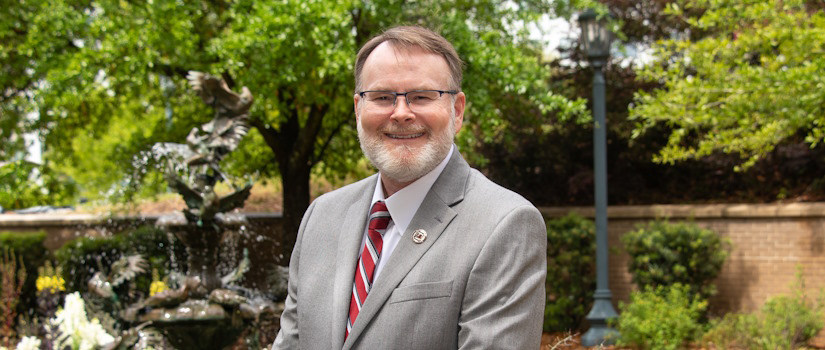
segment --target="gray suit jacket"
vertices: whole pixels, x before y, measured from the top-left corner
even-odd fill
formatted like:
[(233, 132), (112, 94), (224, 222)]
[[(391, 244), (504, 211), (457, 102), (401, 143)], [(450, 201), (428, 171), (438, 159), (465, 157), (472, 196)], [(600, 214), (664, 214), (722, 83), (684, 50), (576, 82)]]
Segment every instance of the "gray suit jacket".
[[(373, 176), (317, 198), (305, 213), (290, 262), (288, 292), (279, 333), (272, 349), (535, 349), (539, 348), (545, 299), (546, 253), (546, 231), (544, 222), (538, 210), (522, 197), (491, 182), (473, 168), (472, 170), (456, 150), (421, 205), (383, 270), (374, 283), (348, 338), (344, 338), (355, 269), (372, 196), (377, 179)], [(424, 229), (428, 235), (423, 243), (415, 244), (410, 237), (416, 229)]]

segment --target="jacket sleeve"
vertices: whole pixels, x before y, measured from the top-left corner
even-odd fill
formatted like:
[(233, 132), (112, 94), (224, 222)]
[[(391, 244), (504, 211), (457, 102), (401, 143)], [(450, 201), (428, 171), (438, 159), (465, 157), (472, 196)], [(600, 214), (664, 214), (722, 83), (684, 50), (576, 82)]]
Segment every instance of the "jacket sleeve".
[(544, 220), (536, 208), (529, 205), (525, 205), (516, 208), (505, 216), (498, 224), (480, 252), (469, 276), (459, 322), (458, 344), (460, 349), (538, 349), (540, 344), (545, 301), (546, 255), (547, 236)]
[(302, 219), (294, 248), (290, 258), (287, 294), (283, 311), (280, 320), (280, 329), (274, 342), (271, 347), (272, 350), (281, 349), (299, 349), (299, 321), (297, 306), (298, 308), (299, 286), (299, 267), (301, 244), (307, 224), (315, 206), (315, 202), (313, 202), (305, 213)]

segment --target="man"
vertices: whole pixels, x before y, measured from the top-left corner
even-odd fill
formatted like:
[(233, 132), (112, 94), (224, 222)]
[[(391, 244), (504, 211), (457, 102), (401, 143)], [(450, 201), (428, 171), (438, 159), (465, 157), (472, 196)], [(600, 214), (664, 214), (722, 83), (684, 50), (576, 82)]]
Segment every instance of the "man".
[(395, 27), (367, 42), (357, 55), (355, 73), (355, 112), (361, 149), (380, 173), (317, 198), (304, 214), (290, 263), (288, 294), (279, 333), (272, 349), (531, 349), (539, 348), (545, 296), (546, 256), (546, 230), (540, 213), (527, 200), (489, 181), (465, 162), (452, 142), (462, 125), (467, 98), (461, 91), (461, 61), (451, 44), (439, 35), (421, 27)]

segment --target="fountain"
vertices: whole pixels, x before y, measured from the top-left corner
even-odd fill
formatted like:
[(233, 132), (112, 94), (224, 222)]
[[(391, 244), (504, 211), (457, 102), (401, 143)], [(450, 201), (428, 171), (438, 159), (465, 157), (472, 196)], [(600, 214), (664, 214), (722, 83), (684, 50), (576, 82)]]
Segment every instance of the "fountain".
[(259, 293), (234, 285), (249, 267), (249, 260), (246, 256), (234, 271), (224, 277), (218, 276), (219, 250), (229, 232), (243, 230), (246, 222), (243, 216), (229, 214), (232, 210), (241, 207), (250, 194), (252, 184), (248, 183), (226, 195), (216, 194), (216, 183), (228, 181), (227, 176), (220, 171), (219, 162), (235, 149), (248, 130), (247, 115), (254, 98), (245, 86), (240, 94), (231, 91), (224, 80), (198, 72), (189, 72), (188, 80), (203, 101), (215, 110), (215, 116), (210, 122), (192, 130), (187, 137), (186, 144), (163, 143), (153, 146), (153, 152), (165, 160), (165, 178), (171, 188), (183, 197), (186, 207), (181, 213), (159, 218), (157, 225), (174, 234), (186, 248), (188, 271), (179, 288), (160, 292), (124, 309), (121, 313), (121, 319), (134, 327), (119, 338), (112, 348), (131, 348), (141, 342), (140, 338), (151, 330), (160, 331), (171, 345), (179, 349), (222, 349), (236, 342), (245, 328), (266, 314), (277, 315), (279, 307)]

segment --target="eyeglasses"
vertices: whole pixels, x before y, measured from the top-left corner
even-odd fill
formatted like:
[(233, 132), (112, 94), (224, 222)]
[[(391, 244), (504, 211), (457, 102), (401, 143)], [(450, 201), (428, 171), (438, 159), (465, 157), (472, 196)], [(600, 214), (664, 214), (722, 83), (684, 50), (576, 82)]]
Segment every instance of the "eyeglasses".
[(396, 105), (397, 96), (404, 96), (408, 107), (414, 112), (420, 112), (425, 111), (436, 105), (435, 102), (444, 94), (456, 95), (459, 91), (451, 90), (444, 91), (442, 90), (415, 90), (401, 93), (389, 91), (363, 91), (358, 93), (365, 101), (366, 105), (371, 109), (378, 112), (387, 112), (393, 109)]

